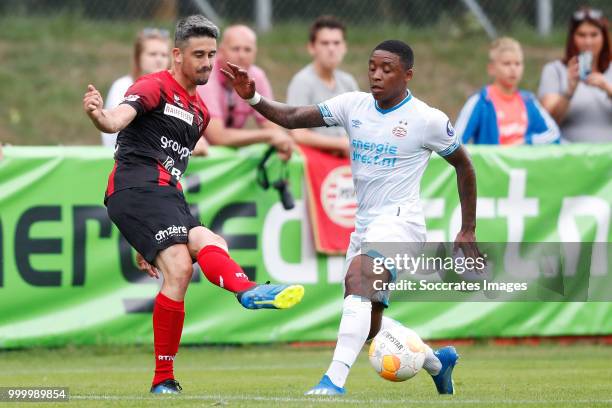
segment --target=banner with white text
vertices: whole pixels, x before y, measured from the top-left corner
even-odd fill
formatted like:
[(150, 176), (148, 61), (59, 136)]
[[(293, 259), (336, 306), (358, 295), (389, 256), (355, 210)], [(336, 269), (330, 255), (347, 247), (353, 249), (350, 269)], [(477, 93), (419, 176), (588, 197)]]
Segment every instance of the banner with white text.
[[(136, 268), (132, 251), (108, 218), (102, 201), (113, 153), (101, 147), (6, 147), (0, 165), (0, 348), (78, 344), (139, 344), (152, 342), (151, 311), (161, 281), (150, 279)], [(263, 190), (256, 182), (256, 167), (265, 149), (249, 148), (237, 152), (224, 148), (213, 148), (209, 158), (193, 158), (182, 184), (193, 212), (211, 229), (224, 236), (236, 261), (256, 280), (304, 284), (306, 291), (303, 302), (293, 309), (282, 311), (252, 311), (243, 309), (231, 294), (209, 283), (196, 267), (186, 299), (186, 318), (182, 340), (184, 344), (221, 343), (249, 343), (334, 340), (341, 312), (343, 257), (316, 253), (303, 197), (304, 163), (298, 155), (289, 164), (290, 188), (296, 200), (295, 209), (284, 210), (276, 190)], [(611, 242), (612, 146), (571, 145), (529, 148), (469, 147), (478, 176), (477, 238), (487, 243), (568, 242), (582, 243)], [(470, 296), (450, 297), (428, 301), (405, 292), (386, 312), (428, 339), (521, 336), (592, 335), (612, 335), (612, 303), (585, 298), (580, 302), (537, 301), (473, 302)], [(432, 157), (421, 187), (430, 242), (452, 242), (460, 227), (461, 217), (454, 169), (440, 157)], [(597, 273), (610, 277), (612, 261), (605, 250), (599, 256)]]

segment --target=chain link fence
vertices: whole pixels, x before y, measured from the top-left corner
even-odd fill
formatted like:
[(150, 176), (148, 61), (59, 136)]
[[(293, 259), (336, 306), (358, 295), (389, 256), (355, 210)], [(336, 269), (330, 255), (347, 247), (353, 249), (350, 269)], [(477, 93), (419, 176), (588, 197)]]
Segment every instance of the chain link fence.
[[(221, 25), (239, 22), (250, 24), (263, 29), (273, 29), (275, 24), (285, 24), (295, 22), (309, 22), (323, 13), (336, 15), (350, 25), (364, 25), (399, 24), (417, 27), (432, 26), (454, 20), (460, 21), (468, 15), (479, 24), (485, 26), (489, 22), (494, 31), (503, 32), (511, 30), (516, 24), (535, 28), (543, 22), (553, 28), (563, 28), (577, 8), (587, 3), (583, 0), (385, 0), (308, 0), (128, 0), (0, 0), (0, 15), (42, 15), (47, 16), (64, 13), (75, 13), (85, 18), (97, 20), (104, 19), (173, 21), (182, 16), (197, 13), (204, 14)], [(587, 5), (601, 10), (608, 16), (612, 15), (612, 0), (591, 0)]]
[[(267, 71), (275, 93), (282, 101), (291, 77), (311, 60), (304, 47), (307, 37), (307, 26), (319, 15), (334, 14), (348, 25), (350, 50), (343, 62), (343, 68), (357, 77), (363, 90), (367, 87), (364, 62), (372, 47), (384, 38), (409, 38), (418, 55), (417, 72), (426, 74), (429, 80), (414, 82), (414, 93), (453, 116), (457, 113), (469, 95), (487, 81), (486, 69), (488, 38), (482, 33), (485, 26), (500, 35), (513, 35), (525, 44), (526, 68), (522, 83), (525, 89), (536, 90), (543, 64), (562, 55), (566, 26), (572, 14), (586, 0), (0, 0), (0, 142), (35, 144), (99, 144), (99, 137), (75, 101), (80, 101), (83, 89), (92, 81), (105, 93), (117, 78), (129, 72), (132, 58), (134, 34), (144, 27), (159, 27), (171, 29), (177, 18), (201, 12), (222, 27), (235, 23), (245, 23), (270, 33), (261, 36), (257, 63)], [(535, 33), (539, 17), (538, 9), (547, 4), (552, 36), (541, 42)], [(612, 17), (612, 0), (592, 0), (589, 4)]]

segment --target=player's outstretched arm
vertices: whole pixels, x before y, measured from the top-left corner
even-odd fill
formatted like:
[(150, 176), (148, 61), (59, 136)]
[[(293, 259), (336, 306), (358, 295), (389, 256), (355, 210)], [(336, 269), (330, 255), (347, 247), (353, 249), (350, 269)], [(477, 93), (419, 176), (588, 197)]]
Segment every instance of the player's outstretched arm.
[(83, 107), (93, 124), (101, 131), (108, 133), (115, 133), (124, 129), (136, 116), (137, 112), (132, 106), (126, 104), (122, 104), (112, 109), (103, 109), (103, 100), (101, 94), (94, 86), (90, 84), (87, 91), (84, 96), (83, 101)]
[(476, 226), (476, 203), (477, 195), (475, 171), (472, 164), (471, 160), (464, 147), (462, 145), (452, 153), (444, 158), (456, 169), (458, 191), (461, 205), (462, 217), (462, 226), (455, 240), (456, 245), (463, 250), (465, 257), (474, 258), (483, 257), (476, 244), (475, 228)]
[[(251, 106), (265, 117), (271, 121), (287, 129), (306, 128), (326, 126), (319, 109), (315, 105), (305, 106), (292, 106), (274, 101), (271, 101), (259, 96), (259, 101)], [(254, 80), (248, 76), (247, 71), (235, 65), (228, 62), (227, 65), (230, 70), (220, 69), (223, 73), (232, 84), (237, 93), (244, 99), (251, 100), (256, 96), (256, 92)]]

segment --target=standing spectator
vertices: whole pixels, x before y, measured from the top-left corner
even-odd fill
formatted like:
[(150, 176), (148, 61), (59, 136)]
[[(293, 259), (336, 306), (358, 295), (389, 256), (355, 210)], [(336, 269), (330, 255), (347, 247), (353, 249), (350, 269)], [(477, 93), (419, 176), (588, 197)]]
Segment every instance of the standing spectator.
[[(308, 46), (308, 52), (314, 60), (294, 76), (289, 85), (287, 93), (287, 103), (291, 105), (309, 105), (316, 104), (345, 92), (358, 91), (358, 86), (353, 76), (348, 73), (338, 69), (347, 50), (345, 37), (346, 31), (344, 24), (332, 16), (321, 16), (315, 20), (310, 29)], [(349, 141), (344, 129), (339, 127), (320, 127), (313, 129), (300, 129), (292, 130), (291, 134), (296, 142), (314, 147), (335, 154), (348, 157), (349, 151)]]
[[(268, 143), (276, 148), (281, 158), (288, 159), (291, 154), (293, 142), (287, 132), (265, 118), (253, 109), (250, 105), (237, 95), (231, 85), (220, 72), (221, 68), (228, 69), (226, 63), (230, 62), (246, 69), (255, 82), (262, 95), (273, 98), (270, 84), (263, 70), (255, 65), (256, 53), (256, 33), (248, 27), (243, 25), (228, 26), (223, 34), (209, 82), (205, 85), (198, 86), (197, 91), (206, 104), (211, 118), (205, 134), (207, 140), (212, 144), (238, 147), (258, 143)], [(249, 117), (254, 117), (258, 127), (257, 129), (243, 129)], [(193, 152), (197, 154), (205, 142), (202, 138)]]
[[(111, 109), (119, 105), (123, 99), (125, 94), (128, 89), (137, 79), (143, 75), (160, 71), (169, 68), (170, 56), (169, 58), (170, 40), (168, 31), (154, 28), (145, 28), (138, 34), (134, 44), (132, 67), (131, 73), (115, 80), (112, 84), (106, 99), (104, 109)], [(107, 133), (101, 132), (102, 145), (115, 148), (117, 133)]]
[(493, 80), (492, 84), (484, 87), (477, 93), (469, 98), (460, 113), (456, 123), (456, 130), (464, 144), (471, 140), (476, 144), (518, 145), (531, 144), (558, 143), (560, 135), (557, 125), (547, 112), (538, 102), (536, 98), (532, 93), (519, 89), (518, 86), (523, 74), (523, 53), (520, 45), (516, 40), (506, 37), (495, 40), (490, 46), (489, 55), (488, 74)]
[[(597, 143), (612, 142), (612, 69), (610, 65), (611, 56), (609, 26), (608, 21), (600, 10), (583, 7), (574, 13), (570, 22), (564, 59), (547, 63), (542, 72), (538, 95), (544, 107), (549, 111), (560, 127), (564, 141)], [(580, 79), (579, 55), (591, 52), (592, 64), (589, 74)]]

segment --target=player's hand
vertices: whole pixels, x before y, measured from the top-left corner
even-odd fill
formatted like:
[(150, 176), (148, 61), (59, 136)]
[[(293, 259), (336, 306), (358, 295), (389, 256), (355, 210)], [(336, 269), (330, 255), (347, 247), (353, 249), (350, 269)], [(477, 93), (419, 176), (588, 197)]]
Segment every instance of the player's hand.
[(476, 240), (475, 232), (471, 230), (460, 230), (455, 239), (454, 248), (455, 251), (461, 249), (463, 253), (465, 258), (471, 258), (475, 262), (477, 258), (481, 258), (486, 265), (486, 259), (480, 251), (477, 245)]
[(93, 85), (89, 84), (88, 89), (84, 96), (83, 101), (83, 107), (85, 111), (90, 117), (94, 118), (100, 115), (103, 108), (103, 101), (102, 97), (100, 93)]
[(150, 277), (154, 278), (159, 279), (159, 272), (157, 268), (146, 261), (140, 253), (137, 253), (136, 258), (137, 264), (139, 269), (142, 271), (146, 272)]
[(246, 70), (240, 67), (229, 62), (227, 62), (228, 71), (222, 68), (221, 71), (230, 82), (240, 97), (244, 99), (249, 99), (253, 97), (256, 89), (254, 80), (250, 78)]
[(292, 138), (288, 135), (286, 131), (280, 128), (269, 128), (270, 134), (269, 144), (275, 147), (278, 155), (281, 160), (285, 161), (289, 160), (292, 154), (294, 146), (294, 142)]

